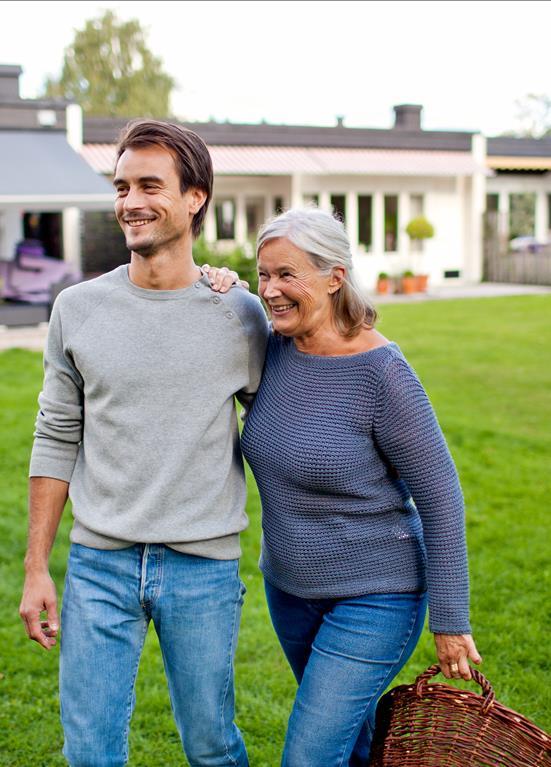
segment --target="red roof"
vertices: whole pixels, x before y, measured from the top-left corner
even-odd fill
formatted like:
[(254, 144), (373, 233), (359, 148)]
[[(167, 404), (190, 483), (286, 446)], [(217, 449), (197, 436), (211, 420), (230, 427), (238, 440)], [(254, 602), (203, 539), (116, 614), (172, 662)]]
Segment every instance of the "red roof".
[[(290, 175), (294, 174), (317, 175), (340, 175), (344, 174), (361, 175), (423, 176), (445, 176), (470, 175), (478, 170), (471, 152), (402, 150), (380, 150), (376, 149), (237, 146), (210, 146), (210, 150), (216, 175)], [(99, 173), (112, 174), (115, 162), (115, 144), (87, 144), (81, 150), (83, 158)]]

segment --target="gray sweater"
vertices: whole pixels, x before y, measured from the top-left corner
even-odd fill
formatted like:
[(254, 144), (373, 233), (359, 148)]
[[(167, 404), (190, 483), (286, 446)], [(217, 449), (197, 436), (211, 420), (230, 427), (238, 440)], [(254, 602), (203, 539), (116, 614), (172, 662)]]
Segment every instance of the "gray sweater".
[(147, 290), (130, 283), (126, 264), (98, 278), (64, 290), (56, 301), (51, 318), (45, 357), (45, 373), (29, 475), (50, 477), (69, 482), (74, 518), (71, 541), (106, 550), (120, 548), (137, 543), (164, 543), (182, 552), (218, 559), (231, 559), (240, 556), (239, 533), (248, 525), (244, 509), (246, 491), (233, 395), (245, 401), (259, 386), (269, 328), (259, 299), (237, 287), (222, 295), (212, 292), (205, 277), (183, 290)]

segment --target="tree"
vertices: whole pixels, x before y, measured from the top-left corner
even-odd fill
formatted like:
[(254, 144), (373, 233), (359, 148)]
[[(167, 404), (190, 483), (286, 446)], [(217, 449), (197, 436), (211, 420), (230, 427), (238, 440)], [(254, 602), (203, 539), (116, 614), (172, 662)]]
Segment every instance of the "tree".
[(45, 84), (45, 97), (74, 100), (81, 105), (86, 115), (134, 117), (166, 117), (169, 113), (169, 101), (171, 92), (175, 85), (173, 78), (162, 70), (162, 60), (152, 54), (146, 45), (145, 34), (138, 20), (120, 21), (112, 11), (108, 10), (100, 17), (87, 21), (83, 29), (76, 30), (73, 42), (65, 49), (64, 62), (60, 79), (48, 78)]
[(551, 135), (551, 97), (547, 95), (530, 93), (523, 98), (516, 101), (518, 130), (514, 131), (513, 135), (538, 138)]

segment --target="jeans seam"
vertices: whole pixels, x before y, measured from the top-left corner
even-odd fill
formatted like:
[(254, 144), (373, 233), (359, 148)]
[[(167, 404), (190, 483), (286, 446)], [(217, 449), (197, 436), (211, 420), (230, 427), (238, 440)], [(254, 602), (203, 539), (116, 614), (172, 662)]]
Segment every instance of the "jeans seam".
[(232, 659), (235, 647), (235, 630), (238, 611), (240, 610), (241, 588), (241, 584), (238, 577), (239, 589), (239, 595), (235, 606), (232, 623), (231, 635), (231, 639), (228, 657), (228, 668), (222, 696), (220, 710), (220, 723), (226, 756), (230, 764), (238, 767), (238, 762), (231, 756), (225, 735), (224, 714), (224, 709), (229, 687), (230, 681), (232, 674)]
[(149, 544), (145, 544), (141, 556), (140, 586), (140, 603), (144, 608), (146, 603), (145, 595), (147, 576), (148, 569), (147, 566), (147, 562), (149, 555)]
[[(365, 722), (366, 713), (373, 700), (378, 698), (387, 685), (392, 673), (392, 668), (395, 668), (400, 662), (413, 632), (417, 618), (417, 613), (411, 615), (409, 630), (401, 649), (397, 660), (386, 675), (383, 681), (379, 686), (374, 694), (373, 694), (364, 708), (363, 714), (361, 718), (361, 722)], [(339, 763), (336, 767), (343, 767), (343, 760), (353, 734), (352, 732), (345, 744), (343, 752)], [(417, 610), (418, 611), (420, 604), (418, 601)], [(359, 735), (356, 732), (356, 737)]]
[(156, 557), (156, 571), (155, 580), (152, 589), (151, 603), (154, 604), (158, 599), (160, 595), (164, 576), (165, 547), (161, 546), (158, 550)]
[(128, 760), (129, 754), (128, 744), (130, 731), (130, 724), (132, 713), (132, 699), (138, 670), (148, 625), (148, 621), (144, 618), (140, 651), (138, 655), (132, 677), (127, 704), (127, 719), (124, 733), (125, 743), (125, 762)]

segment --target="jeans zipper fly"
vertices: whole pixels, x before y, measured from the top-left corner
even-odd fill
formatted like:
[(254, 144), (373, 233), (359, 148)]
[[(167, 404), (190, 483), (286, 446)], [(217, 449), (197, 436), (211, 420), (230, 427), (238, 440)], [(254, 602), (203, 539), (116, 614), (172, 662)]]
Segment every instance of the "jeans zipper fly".
[(149, 553), (149, 544), (146, 544), (143, 551), (142, 555), (141, 572), (140, 595), (140, 602), (142, 606), (145, 606), (145, 592), (147, 576), (147, 561)]

